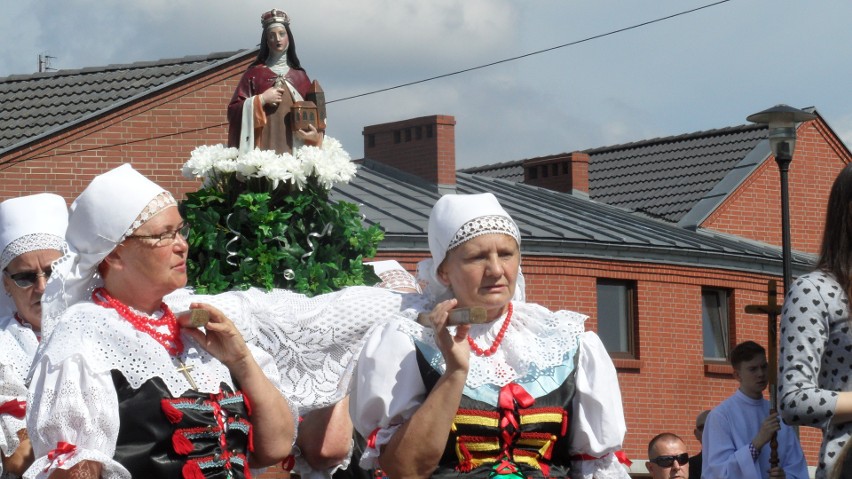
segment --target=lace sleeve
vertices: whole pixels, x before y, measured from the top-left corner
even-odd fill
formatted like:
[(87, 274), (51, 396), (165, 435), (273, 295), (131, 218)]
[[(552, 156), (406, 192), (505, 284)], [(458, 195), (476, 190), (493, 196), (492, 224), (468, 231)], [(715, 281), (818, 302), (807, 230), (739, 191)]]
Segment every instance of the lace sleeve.
[(26, 479), (47, 478), (55, 469), (68, 469), (85, 460), (103, 463), (102, 479), (130, 479), (130, 474), (122, 465), (113, 460), (119, 428), (119, 405), (110, 372), (93, 373), (82, 355), (74, 355), (56, 365), (51, 365), (48, 357), (43, 357), (34, 365), (33, 376), (29, 391), (27, 425), (36, 460), (24, 475)]
[(583, 478), (629, 478), (627, 468), (619, 462), (615, 455), (621, 448), (626, 429), (620, 390), (615, 368), (599, 337), (594, 332), (585, 332), (580, 336), (578, 364), (576, 375), (576, 393), (573, 409), (572, 452), (577, 455), (584, 455), (587, 460), (577, 461), (577, 468)]
[[(0, 364), (0, 452), (6, 457), (12, 456), (19, 445), (18, 431), (25, 429), (26, 425), (20, 411), (25, 403), (27, 392), (22, 380), (11, 366)], [(0, 477), (2, 477), (2, 464), (0, 464)]]

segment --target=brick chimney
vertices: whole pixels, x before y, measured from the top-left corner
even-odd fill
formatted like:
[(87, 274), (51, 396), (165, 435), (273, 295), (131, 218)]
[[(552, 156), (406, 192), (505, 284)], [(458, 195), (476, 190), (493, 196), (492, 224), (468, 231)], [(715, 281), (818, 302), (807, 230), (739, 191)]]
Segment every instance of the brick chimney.
[(588, 171), (589, 163), (589, 155), (582, 152), (573, 152), (528, 159), (523, 161), (524, 177), (524, 183), (556, 191), (568, 193), (580, 192), (588, 195), (589, 185)]
[(443, 115), (434, 115), (395, 122), (366, 126), (363, 131), (364, 141), (364, 157), (398, 169), (438, 185), (455, 185), (456, 179), (454, 128), (456, 122), (453, 116)]

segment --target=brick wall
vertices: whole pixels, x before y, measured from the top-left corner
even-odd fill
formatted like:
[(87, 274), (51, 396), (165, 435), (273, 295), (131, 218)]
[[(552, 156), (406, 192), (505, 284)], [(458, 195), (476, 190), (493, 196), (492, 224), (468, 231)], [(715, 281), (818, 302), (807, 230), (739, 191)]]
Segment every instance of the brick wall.
[(574, 190), (585, 193), (589, 193), (589, 176), (588, 171), (590, 158), (588, 154), (583, 152), (573, 152), (528, 159), (523, 161), (524, 177), (523, 183), (569, 194)]
[(21, 150), (3, 156), (3, 160), (16, 164), (0, 172), (0, 199), (46, 191), (54, 192), (70, 200), (77, 196), (93, 177), (125, 162), (130, 162), (141, 172), (179, 197), (198, 188), (198, 182), (181, 178), (179, 171), (193, 149), (201, 144), (227, 143), (226, 107), (249, 59), (140, 100), (124, 108)]
[(455, 185), (455, 117), (444, 115), (435, 115), (401, 121), (368, 126), (363, 129), (365, 157), (383, 163), (419, 177), (429, 182), (441, 185)]
[[(820, 120), (815, 120), (799, 126), (794, 156), (788, 174), (790, 205), (791, 238), (793, 249), (805, 252), (818, 253), (821, 239), (827, 200), (833, 180), (842, 168), (852, 160), (843, 146), (839, 144), (833, 132)], [(767, 161), (710, 216), (702, 223), (704, 227), (776, 245), (781, 245), (780, 176), (776, 162), (773, 157)]]

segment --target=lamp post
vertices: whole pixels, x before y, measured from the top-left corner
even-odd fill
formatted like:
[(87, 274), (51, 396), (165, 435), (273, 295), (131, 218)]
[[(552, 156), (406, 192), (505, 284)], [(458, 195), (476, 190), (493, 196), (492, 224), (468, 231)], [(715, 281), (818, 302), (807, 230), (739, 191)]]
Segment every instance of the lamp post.
[[(780, 171), (781, 193), (783, 290), (785, 296), (792, 282), (791, 267), (791, 248), (788, 179), (788, 174), (796, 139), (796, 123), (815, 119), (817, 115), (781, 104), (749, 116), (746, 119), (751, 122), (768, 125), (770, 146)], [(769, 303), (766, 310), (769, 319), (768, 332), (768, 376), (771, 411), (777, 411), (777, 320), (782, 308), (775, 303), (775, 280), (770, 280)], [(775, 467), (779, 465), (777, 434), (773, 434), (770, 444), (771, 451), (770, 466)]]
[(768, 125), (770, 146), (779, 168), (781, 185), (782, 249), (783, 275), (783, 290), (785, 295), (791, 283), (791, 249), (789, 207), (788, 174), (796, 140), (796, 123), (812, 120), (816, 118), (814, 114), (785, 105), (780, 104), (766, 110), (748, 116), (747, 121)]

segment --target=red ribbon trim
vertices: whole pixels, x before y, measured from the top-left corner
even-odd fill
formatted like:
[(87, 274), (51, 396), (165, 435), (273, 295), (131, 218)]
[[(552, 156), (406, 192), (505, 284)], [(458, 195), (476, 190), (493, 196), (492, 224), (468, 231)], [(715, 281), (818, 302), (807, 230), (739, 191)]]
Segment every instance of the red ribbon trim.
[(367, 446), (372, 449), (375, 449), (376, 445), (377, 435), (381, 428), (375, 428), (370, 434), (367, 439)]
[(22, 419), (25, 417), (26, 409), (26, 402), (14, 399), (0, 405), (0, 414), (7, 414), (12, 416), (18, 419)]
[[(625, 465), (629, 468), (632, 464), (632, 462), (623, 450), (617, 450), (614, 454), (620, 463)], [(601, 458), (597, 457), (591, 455), (585, 454), (581, 454), (577, 455), (573, 455), (572, 458), (574, 460), (596, 460)]]
[[(56, 461), (56, 467), (59, 468), (73, 456), (76, 451), (76, 445), (66, 442), (58, 442), (57, 447), (48, 453), (47, 457), (50, 462), (43, 472), (47, 472), (53, 465), (54, 461)], [(69, 456), (63, 459), (61, 456), (65, 456)]]

